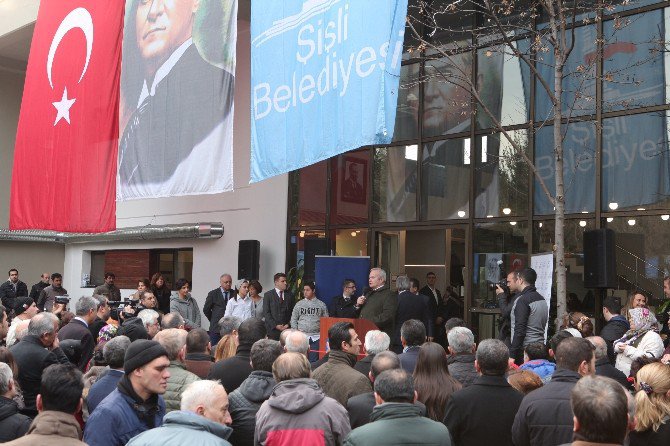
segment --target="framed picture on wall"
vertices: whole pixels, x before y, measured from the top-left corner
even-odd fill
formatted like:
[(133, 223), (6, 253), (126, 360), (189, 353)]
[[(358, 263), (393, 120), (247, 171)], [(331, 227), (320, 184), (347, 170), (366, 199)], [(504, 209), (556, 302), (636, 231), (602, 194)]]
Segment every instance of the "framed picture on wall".
[(344, 202), (366, 204), (367, 188), (367, 160), (347, 155), (344, 159), (344, 179), (341, 183), (341, 200)]

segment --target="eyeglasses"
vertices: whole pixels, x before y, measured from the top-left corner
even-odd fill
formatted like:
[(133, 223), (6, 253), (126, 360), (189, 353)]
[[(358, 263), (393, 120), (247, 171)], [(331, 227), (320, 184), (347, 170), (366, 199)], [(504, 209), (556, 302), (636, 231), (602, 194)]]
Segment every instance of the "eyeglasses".
[(357, 288), (356, 287), (355, 285), (350, 285), (352, 286), (346, 286), (345, 288), (349, 289), (353, 288)]

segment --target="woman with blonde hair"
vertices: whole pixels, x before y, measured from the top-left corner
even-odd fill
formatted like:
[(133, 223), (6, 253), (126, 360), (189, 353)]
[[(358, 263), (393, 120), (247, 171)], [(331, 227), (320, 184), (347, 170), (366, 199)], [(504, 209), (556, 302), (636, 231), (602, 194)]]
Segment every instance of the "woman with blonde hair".
[(233, 316), (221, 318), (220, 327), (221, 340), (217, 343), (214, 356), (217, 362), (230, 357), (235, 356), (237, 348), (239, 344), (238, 335), (238, 329), (242, 321), (239, 317)]
[(644, 366), (637, 375), (635, 399), (636, 403), (635, 430), (629, 433), (630, 446), (643, 446), (670, 445), (670, 366), (657, 362)]
[(663, 353), (664, 348), (662, 339), (658, 333), (658, 324), (655, 316), (649, 309), (638, 307), (630, 310), (628, 317), (630, 324), (630, 329), (625, 333), (623, 337), (613, 342), (613, 350), (617, 354), (616, 358), (615, 367), (621, 371), (627, 376), (629, 376), (632, 362), (637, 359), (643, 357), (648, 357), (656, 359), (660, 359)]

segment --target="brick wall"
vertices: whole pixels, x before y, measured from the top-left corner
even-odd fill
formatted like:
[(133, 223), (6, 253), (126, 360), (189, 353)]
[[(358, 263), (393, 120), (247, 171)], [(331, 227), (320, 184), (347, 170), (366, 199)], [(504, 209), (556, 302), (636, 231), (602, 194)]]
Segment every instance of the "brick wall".
[(105, 252), (105, 271), (114, 273), (116, 277), (115, 281), (115, 285), (120, 288), (133, 289), (137, 287), (138, 280), (145, 278), (150, 279), (150, 250), (116, 250)]

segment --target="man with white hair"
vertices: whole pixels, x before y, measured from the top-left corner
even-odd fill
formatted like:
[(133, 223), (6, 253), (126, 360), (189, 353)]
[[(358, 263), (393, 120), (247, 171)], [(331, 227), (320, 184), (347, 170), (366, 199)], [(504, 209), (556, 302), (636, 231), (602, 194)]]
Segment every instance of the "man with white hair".
[(396, 293), (392, 292), (386, 282), (386, 272), (380, 268), (371, 268), (369, 275), (369, 288), (367, 292), (358, 298), (355, 307), (359, 313), (359, 318), (370, 320), (381, 330), (392, 336), (393, 332), (398, 301)]
[(449, 373), (465, 387), (471, 385), (475, 380), (479, 376), (475, 368), (475, 359), (476, 345), (474, 341), (474, 335), (471, 330), (465, 327), (455, 327), (449, 331), (447, 336), (449, 345), (448, 348), (449, 353), (448, 360), (448, 365)]
[(0, 443), (11, 441), (24, 435), (30, 426), (32, 419), (20, 413), (17, 403), (12, 398), (18, 393), (14, 382), (12, 370), (6, 363), (0, 361)]
[(159, 332), (154, 338), (167, 352), (170, 363), (168, 369), (170, 376), (167, 381), (167, 389), (163, 397), (166, 405), (166, 413), (180, 409), (180, 400), (182, 393), (187, 386), (196, 381), (201, 380), (198, 376), (188, 371), (185, 364), (185, 352), (187, 333), (185, 330), (177, 329), (167, 329)]
[(149, 339), (153, 339), (156, 334), (160, 331), (159, 314), (158, 312), (152, 309), (144, 309), (138, 313), (137, 317), (141, 320), (147, 332)]
[(218, 381), (202, 380), (191, 383), (184, 391), (181, 398), (180, 410), (172, 412), (166, 415), (162, 426), (145, 432), (133, 438), (127, 445), (132, 446), (151, 446), (159, 444), (183, 444), (228, 446), (231, 444), (227, 441), (233, 430), (228, 426), (233, 422), (228, 410), (229, 406), (228, 396), (222, 385)]
[(63, 341), (69, 339), (80, 341), (81, 347), (81, 356), (78, 364), (76, 364), (81, 371), (85, 370), (93, 354), (95, 343), (89, 327), (95, 320), (97, 316), (98, 302), (95, 298), (88, 296), (83, 296), (75, 303), (75, 317), (58, 332), (58, 340)]
[(354, 367), (356, 370), (367, 376), (370, 371), (372, 362), (376, 354), (389, 349), (390, 343), (390, 337), (385, 333), (379, 330), (371, 330), (366, 333), (364, 344), (367, 355), (356, 363)]
[(279, 336), (281, 337), (285, 332), (289, 332), (285, 337), (284, 352), (296, 352), (308, 356), (310, 348), (310, 344), (308, 336), (305, 333), (295, 329), (290, 329), (286, 330)]

